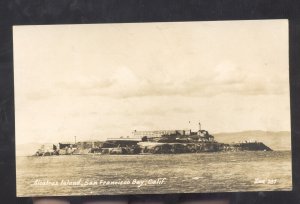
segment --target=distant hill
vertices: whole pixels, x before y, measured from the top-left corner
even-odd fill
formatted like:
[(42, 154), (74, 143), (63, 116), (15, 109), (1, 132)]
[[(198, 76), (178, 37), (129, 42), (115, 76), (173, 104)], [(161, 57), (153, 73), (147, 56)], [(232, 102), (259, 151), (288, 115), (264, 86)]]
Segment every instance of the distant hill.
[(291, 133), (287, 131), (283, 131), (277, 132), (265, 131), (256, 130), (252, 131), (235, 132), (229, 133), (220, 133), (212, 134), (215, 136), (215, 140), (219, 142), (226, 143), (238, 142), (248, 140), (255, 140), (263, 143), (271, 148), (271, 149), (276, 150), (291, 150)]
[(24, 144), (16, 145), (16, 156), (29, 156), (34, 155), (39, 148), (41, 148), (42, 145), (46, 145), (44, 146), (50, 148), (52, 147), (52, 143), (43, 143), (45, 144), (37, 143), (31, 143), (29, 144)]

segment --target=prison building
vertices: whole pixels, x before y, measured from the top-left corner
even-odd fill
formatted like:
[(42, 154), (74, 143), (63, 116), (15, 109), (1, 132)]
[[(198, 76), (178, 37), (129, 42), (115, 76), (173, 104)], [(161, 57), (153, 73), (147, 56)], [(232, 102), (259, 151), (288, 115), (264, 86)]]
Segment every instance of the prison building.
[(187, 130), (163, 130), (147, 131), (139, 131), (135, 130), (133, 133), (133, 136), (136, 138), (141, 138), (145, 136), (149, 137), (147, 138), (156, 137), (160, 137), (164, 135), (191, 135), (191, 130), (185, 129)]

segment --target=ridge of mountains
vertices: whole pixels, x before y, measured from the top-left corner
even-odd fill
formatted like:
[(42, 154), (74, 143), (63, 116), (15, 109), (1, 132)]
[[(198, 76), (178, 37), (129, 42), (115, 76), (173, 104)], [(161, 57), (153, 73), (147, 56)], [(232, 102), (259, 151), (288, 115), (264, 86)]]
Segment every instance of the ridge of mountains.
[(275, 132), (271, 131), (251, 130), (248, 131), (236, 132), (227, 133), (229, 132), (223, 133), (218, 133), (212, 134), (215, 138), (216, 141), (222, 143), (230, 143), (237, 142), (235, 143), (241, 142), (247, 140), (255, 140), (259, 142), (262, 142), (273, 150), (291, 150), (291, 132), (287, 131), (281, 131)]

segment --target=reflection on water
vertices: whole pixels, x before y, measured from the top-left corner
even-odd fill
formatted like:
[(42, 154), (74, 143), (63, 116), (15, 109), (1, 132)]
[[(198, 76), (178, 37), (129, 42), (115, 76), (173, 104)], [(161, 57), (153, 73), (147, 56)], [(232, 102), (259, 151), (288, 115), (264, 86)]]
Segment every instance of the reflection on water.
[(214, 192), (237, 191), (257, 191), (280, 190), (291, 190), (292, 186), (291, 169), (291, 151), (284, 151), (280, 152), (228, 152), (189, 154), (167, 155), (79, 155), (63, 156), (41, 157), (17, 157), (17, 196), (69, 195), (92, 195), (115, 194), (175, 193), (194, 192)]

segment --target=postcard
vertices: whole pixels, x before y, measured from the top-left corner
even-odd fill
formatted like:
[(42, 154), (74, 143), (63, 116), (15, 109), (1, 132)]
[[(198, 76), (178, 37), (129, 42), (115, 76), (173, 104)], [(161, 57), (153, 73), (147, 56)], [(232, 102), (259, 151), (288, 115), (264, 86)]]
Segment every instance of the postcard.
[(275, 20), (213, 21), (93, 24), (13, 26), (14, 72), (17, 196), (55, 196), (143, 194), (267, 191), (292, 191), (291, 132), (290, 113), (288, 19)]

